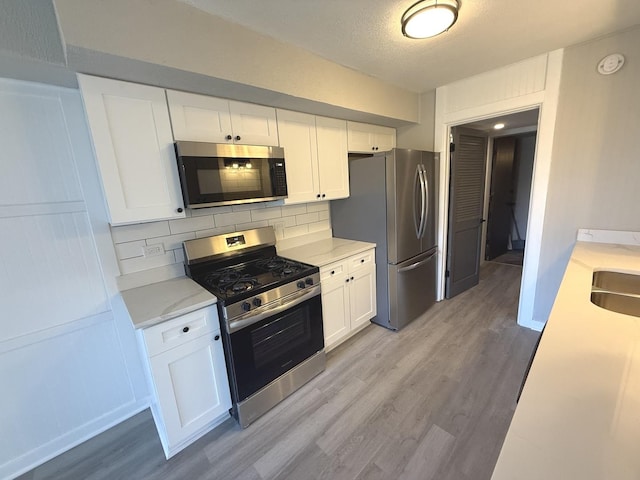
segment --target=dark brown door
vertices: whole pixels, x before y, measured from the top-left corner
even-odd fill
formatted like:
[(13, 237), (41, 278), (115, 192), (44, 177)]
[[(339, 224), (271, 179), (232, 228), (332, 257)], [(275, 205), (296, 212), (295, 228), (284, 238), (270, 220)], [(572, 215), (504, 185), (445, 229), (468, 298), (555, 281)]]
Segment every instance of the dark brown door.
[(515, 156), (516, 142), (516, 137), (502, 137), (494, 139), (494, 145), (490, 191), (489, 210), (487, 221), (487, 238), (485, 258), (491, 260), (507, 252), (512, 223), (512, 209), (514, 197), (514, 188), (513, 169)]
[(452, 131), (454, 148), (451, 157), (451, 169), (449, 203), (449, 220), (447, 254), (447, 274), (445, 290), (445, 298), (450, 298), (478, 284), (483, 220), (484, 188), (486, 173), (487, 143), (487, 133), (462, 127), (453, 127)]

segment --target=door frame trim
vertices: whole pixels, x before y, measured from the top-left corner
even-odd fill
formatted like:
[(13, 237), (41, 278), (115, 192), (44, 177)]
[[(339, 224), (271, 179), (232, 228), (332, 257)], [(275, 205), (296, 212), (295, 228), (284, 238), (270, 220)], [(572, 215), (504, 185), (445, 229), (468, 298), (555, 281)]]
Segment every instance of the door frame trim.
[(527, 237), (518, 311), (518, 324), (539, 331), (543, 328), (546, 319), (534, 319), (534, 304), (539, 268), (544, 220), (551, 164), (551, 160), (563, 57), (563, 49), (547, 53), (545, 85), (543, 90), (497, 101), (491, 98), (479, 98), (476, 106), (453, 112), (445, 112), (446, 87), (439, 87), (436, 92), (434, 151), (440, 152), (441, 167), (439, 203), (438, 242), (439, 246), (437, 295), (439, 300), (444, 299), (445, 272), (446, 268), (450, 164), (449, 143), (451, 127), (497, 116), (539, 108), (538, 127), (527, 231)]

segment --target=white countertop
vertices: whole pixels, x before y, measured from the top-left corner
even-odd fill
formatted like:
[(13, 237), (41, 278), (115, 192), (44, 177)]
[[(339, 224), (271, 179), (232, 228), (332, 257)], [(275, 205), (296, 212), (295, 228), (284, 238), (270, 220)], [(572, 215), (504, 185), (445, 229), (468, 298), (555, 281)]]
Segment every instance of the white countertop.
[(139, 287), (121, 292), (122, 297), (131, 317), (135, 329), (150, 327), (156, 324), (190, 312), (217, 303), (217, 298), (205, 289), (186, 276)]
[(640, 247), (597, 243), (578, 242), (575, 246), (534, 361), (491, 480), (579, 479), (584, 480), (640, 480), (640, 318), (608, 311), (589, 302), (593, 270), (609, 270), (640, 274)]
[(376, 243), (371, 243), (351, 240), (338, 238), (328, 238), (290, 249), (278, 250), (278, 254), (284, 257), (317, 266), (323, 266), (363, 252), (376, 247)]

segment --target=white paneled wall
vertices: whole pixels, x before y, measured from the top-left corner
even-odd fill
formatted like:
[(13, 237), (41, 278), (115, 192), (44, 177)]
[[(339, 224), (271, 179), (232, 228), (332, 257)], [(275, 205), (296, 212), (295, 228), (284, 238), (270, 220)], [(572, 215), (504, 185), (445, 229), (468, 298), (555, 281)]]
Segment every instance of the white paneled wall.
[(106, 229), (106, 214), (102, 200), (95, 198), (97, 177), (79, 93), (75, 91), (29, 83), (0, 79), (0, 144), (3, 150), (0, 186), (0, 364), (0, 478), (12, 478), (132, 415), (149, 404), (133, 333), (129, 320), (114, 315), (97, 248), (105, 243), (95, 232), (99, 220)]
[[(182, 241), (203, 237), (268, 226), (273, 226), (278, 240), (286, 239), (330, 229), (329, 206), (328, 202), (318, 202), (296, 205), (281, 205), (275, 202), (190, 210), (191, 216), (181, 219), (131, 225), (112, 227), (111, 231), (122, 275), (128, 275), (162, 267), (172, 268), (175, 275), (184, 274), (182, 267), (184, 259), (182, 247)], [(162, 245), (164, 251), (163, 255), (144, 257), (142, 248), (149, 245)]]

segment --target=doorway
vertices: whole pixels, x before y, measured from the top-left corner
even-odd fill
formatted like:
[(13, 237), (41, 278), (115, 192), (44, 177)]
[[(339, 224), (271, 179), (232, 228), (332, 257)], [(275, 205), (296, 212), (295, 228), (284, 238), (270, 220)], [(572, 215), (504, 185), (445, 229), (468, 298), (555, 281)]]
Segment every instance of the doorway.
[(488, 260), (523, 265), (535, 149), (539, 109), (535, 109), (491, 118), (452, 127), (450, 151), (449, 212), (445, 290), (445, 297), (450, 298), (476, 285), (479, 281), (479, 270), (482, 262)]

